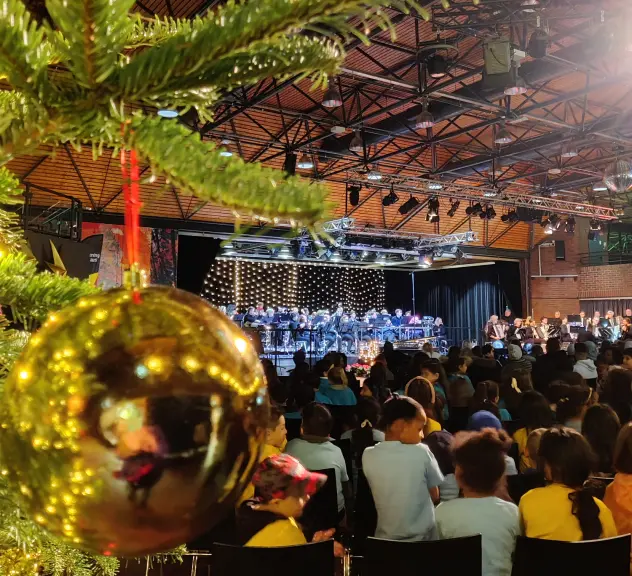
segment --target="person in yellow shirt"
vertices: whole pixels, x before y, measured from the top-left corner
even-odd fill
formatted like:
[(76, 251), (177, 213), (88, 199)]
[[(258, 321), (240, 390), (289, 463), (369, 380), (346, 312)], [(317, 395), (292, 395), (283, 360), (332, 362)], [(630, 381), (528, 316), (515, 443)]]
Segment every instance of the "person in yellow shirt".
[(531, 432), (539, 428), (549, 428), (553, 426), (554, 420), (552, 411), (548, 402), (542, 394), (533, 390), (523, 392), (519, 411), (520, 421), (525, 425), (514, 433), (513, 438), (514, 442), (517, 443), (520, 457), (520, 472), (524, 473), (528, 470), (532, 470), (538, 467), (532, 455), (526, 455), (528, 437)]
[(618, 536), (612, 513), (605, 505), (582, 487), (596, 466), (595, 457), (587, 441), (578, 432), (569, 428), (561, 427), (547, 430), (542, 436), (538, 452), (538, 461), (550, 486), (530, 490), (521, 498), (519, 506), (524, 535), (531, 538), (538, 538), (562, 541), (574, 541), (591, 540)]
[[(266, 432), (266, 440), (259, 456), (259, 463), (273, 455), (280, 454), (287, 443), (287, 432), (285, 424), (285, 417), (279, 408), (273, 406), (270, 411), (270, 415)], [(238, 501), (237, 506), (250, 499), (254, 496), (254, 487), (251, 482), (245, 489)]]
[(628, 423), (620, 429), (615, 447), (613, 462), (616, 473), (614, 480), (606, 489), (604, 502), (612, 512), (617, 528), (620, 534), (632, 533), (632, 423)]
[[(307, 471), (298, 460), (287, 454), (276, 454), (262, 461), (254, 475), (252, 481), (255, 488), (255, 498), (244, 502), (237, 512), (237, 539), (240, 544), (251, 547), (280, 547), (306, 544), (307, 540), (296, 519), (300, 517), (307, 502), (328, 479), (325, 475)], [(332, 538), (334, 529), (317, 533), (314, 538), (314, 542)]]
[(442, 431), (442, 409), (437, 408), (437, 396), (433, 384), (423, 377), (419, 376), (412, 379), (406, 384), (405, 391), (405, 395), (417, 401), (423, 407), (426, 414), (426, 423), (424, 427), (424, 437), (428, 437), (432, 432)]

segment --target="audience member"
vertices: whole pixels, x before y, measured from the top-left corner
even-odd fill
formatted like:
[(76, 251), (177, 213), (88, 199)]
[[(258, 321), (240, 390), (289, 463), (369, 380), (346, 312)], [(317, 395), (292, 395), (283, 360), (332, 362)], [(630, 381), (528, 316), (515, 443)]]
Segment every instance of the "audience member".
[(573, 368), (574, 372), (579, 373), (591, 388), (596, 389), (598, 376), (596, 367), (593, 360), (588, 357), (588, 348), (585, 343), (577, 343), (574, 348), (576, 362)]
[(385, 366), (380, 363), (372, 365), (370, 373), (364, 382), (360, 392), (361, 396), (370, 397), (375, 398), (381, 405), (390, 395), (390, 390), (387, 385), (386, 370)]
[(338, 508), (341, 519), (344, 515), (345, 505), (345, 499), (350, 499), (349, 480), (345, 461), (341, 450), (331, 442), (329, 436), (333, 426), (333, 419), (328, 409), (324, 406), (316, 403), (312, 403), (303, 409), (303, 421), (301, 431), (301, 437), (291, 440), (286, 447), (286, 453), (296, 458), (309, 470), (319, 471), (333, 468), (335, 471), (338, 500)]
[(608, 485), (605, 492), (604, 503), (611, 511), (619, 534), (627, 534), (632, 533), (632, 423), (627, 423), (620, 430), (615, 447), (613, 461), (613, 465), (616, 472), (613, 482)]
[(425, 437), (434, 432), (441, 430), (443, 421), (442, 416), (442, 403), (440, 398), (437, 404), (437, 397), (433, 385), (427, 380), (421, 377), (416, 377), (408, 382), (405, 389), (405, 395), (413, 399), (419, 403), (425, 411), (426, 417), (426, 423), (423, 431)]
[(584, 384), (580, 385), (571, 385), (562, 380), (555, 380), (551, 382), (549, 389), (549, 401), (552, 407), (556, 412), (556, 419), (558, 423), (575, 430), (580, 433), (582, 428), (582, 421), (592, 396), (592, 389)]
[(500, 400), (498, 383), (491, 381), (482, 381), (477, 384), (475, 394), (470, 403), (470, 414), (483, 410), (490, 412), (504, 422), (513, 420), (510, 414), (505, 408), (500, 408), (498, 404)]
[(542, 435), (538, 455), (539, 464), (550, 485), (532, 490), (523, 496), (519, 504), (524, 533), (526, 537), (566, 541), (591, 540), (616, 536), (617, 531), (612, 514), (605, 505), (584, 488), (584, 484), (596, 466), (595, 458), (587, 441), (575, 430), (568, 428), (551, 428)]
[(338, 366), (332, 366), (327, 372), (327, 378), (321, 378), (319, 388), (316, 394), (315, 400), (320, 403), (336, 406), (354, 406), (357, 402), (356, 396), (348, 386), (347, 378), (344, 369)]
[(632, 371), (621, 369), (614, 369), (609, 372), (605, 381), (601, 398), (602, 402), (607, 404), (613, 408), (617, 414), (622, 425), (632, 420)]
[(616, 443), (620, 428), (620, 422), (616, 413), (610, 406), (603, 404), (596, 404), (587, 409), (583, 419), (581, 432), (590, 445), (597, 458), (598, 464), (595, 472), (610, 477), (613, 473), (613, 457)]
[(524, 451), (525, 461), (529, 463), (533, 462), (536, 466), (533, 468), (529, 468), (521, 469), (521, 473), (527, 474), (542, 473), (537, 467), (538, 453), (542, 435), (546, 432), (546, 428), (537, 428), (529, 433)]
[(389, 368), (386, 358), (385, 354), (378, 354), (374, 360), (374, 365), (380, 364), (384, 367), (386, 376), (387, 384), (390, 388), (394, 382), (395, 378), (393, 372)]
[(632, 340), (626, 340), (623, 352), (622, 367), (628, 370), (632, 371)]
[(440, 359), (441, 357), (440, 353), (434, 350), (433, 345), (429, 342), (425, 342), (422, 347), (422, 351), (430, 358)]
[(439, 485), (440, 501), (442, 502), (454, 499), (459, 497), (460, 491), (456, 480), (452, 449), (453, 436), (446, 429), (432, 433), (422, 441), (429, 447), (436, 459), (442, 474), (444, 475), (444, 481)]
[[(471, 416), (468, 425), (468, 430), (473, 431), (481, 431), (488, 428), (496, 430), (502, 430), (502, 425), (500, 421), (495, 415), (490, 412), (484, 410), (475, 413)], [(518, 474), (516, 463), (507, 453), (511, 447), (511, 441), (505, 444), (505, 453), (504, 457), (505, 463), (505, 474), (508, 476), (514, 476)]]
[(508, 361), (506, 365), (501, 368), (501, 378), (516, 377), (517, 374), (530, 373), (533, 368), (533, 363), (523, 357), (523, 353), (519, 345), (513, 344), (508, 345)]
[(436, 532), (433, 501), (439, 502), (439, 487), (444, 479), (436, 460), (429, 448), (421, 442), (426, 419), (423, 408), (414, 399), (403, 397), (394, 397), (383, 405), (382, 427), (385, 431), (386, 441), (364, 450), (363, 469), (373, 495), (378, 515), (375, 537), (406, 541), (416, 541), (436, 538)]
[(270, 397), (277, 405), (283, 406), (286, 404), (289, 394), (289, 381), (281, 381), (277, 374), (276, 368), (270, 359), (264, 358), (261, 362), (263, 367)]
[(561, 374), (573, 371), (573, 365), (571, 360), (565, 351), (561, 350), (560, 340), (557, 338), (549, 338), (547, 341), (547, 353), (538, 358), (534, 367), (533, 379), (536, 390), (546, 394), (550, 382), (560, 377)]
[(507, 444), (512, 442), (503, 430), (486, 429), (476, 433), (460, 433), (456, 436), (453, 449), (457, 481), (464, 497), (441, 503), (436, 510), (436, 518), (437, 530), (440, 538), (456, 538), (482, 534), (482, 576), (510, 576), (512, 569), (512, 556), (517, 536), (521, 534), (519, 511), (515, 504), (500, 499), (496, 495), (505, 473), (505, 456)]
[(447, 399), (448, 382), (446, 374), (440, 361), (433, 359), (428, 359), (421, 367), (421, 376), (430, 382), (434, 387), (437, 396), (439, 396), (443, 402), (443, 421), (446, 422), (449, 418), (448, 397)]
[(531, 374), (526, 372), (516, 372), (518, 373), (506, 375), (501, 379), (500, 394), (500, 399), (499, 406), (508, 410), (514, 420), (518, 417), (523, 393), (533, 390), (533, 386)]
[(485, 344), (480, 350), (480, 356), (474, 356), (472, 362), (468, 368), (468, 375), (472, 383), (475, 387), (479, 382), (487, 380), (500, 381), (500, 372), (501, 366), (495, 358), (493, 347), (489, 344)]
[(448, 377), (448, 382), (452, 382), (459, 378), (465, 379), (469, 384), (472, 390), (472, 396), (474, 391), (470, 380), (467, 374), (469, 359), (465, 356), (460, 356), (457, 358), (449, 359), (446, 366), (446, 370)]
[(553, 414), (549, 405), (545, 397), (538, 392), (532, 390), (524, 393), (522, 397), (519, 414), (519, 419), (522, 427), (514, 433), (513, 438), (517, 444), (520, 458), (520, 471), (524, 472), (528, 469), (533, 469), (537, 468), (537, 462), (527, 456), (526, 451), (527, 441), (531, 432), (540, 428), (549, 428), (553, 426), (554, 420)]

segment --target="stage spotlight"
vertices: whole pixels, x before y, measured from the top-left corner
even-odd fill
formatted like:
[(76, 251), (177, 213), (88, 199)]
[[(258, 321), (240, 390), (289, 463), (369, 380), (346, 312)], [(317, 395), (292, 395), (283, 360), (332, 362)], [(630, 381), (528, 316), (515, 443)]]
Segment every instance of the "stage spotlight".
[(376, 258), (376, 263), (382, 265), (386, 264), (387, 258), (386, 254), (382, 253), (379, 253)]
[(574, 233), (576, 224), (575, 219), (572, 217), (568, 217), (565, 223), (565, 227), (564, 228), (565, 232), (570, 234)]
[(403, 204), (399, 208), (399, 212), (402, 216), (407, 214), (419, 205), (419, 201), (411, 195), (409, 199)]
[(290, 259), (292, 258), (292, 254), (288, 245), (286, 244), (281, 247), (279, 251), (278, 256), (280, 259)]
[(330, 260), (333, 262), (340, 262), (341, 260), (341, 255), (340, 253), (337, 249), (331, 252)]
[(545, 220), (544, 222), (543, 220), (544, 226), (544, 233), (548, 235), (554, 234), (553, 233), (555, 229), (553, 223), (549, 220)]
[(503, 214), (501, 217), (501, 221), (504, 223), (508, 223), (509, 221), (509, 214), (507, 213), (508, 214)]
[(429, 76), (434, 79), (440, 79), (446, 76), (447, 72), (447, 63), (444, 57), (438, 54), (435, 54), (427, 60), (427, 67)]
[(479, 202), (475, 204), (466, 208), (466, 214), (469, 216), (476, 216), (480, 214), (483, 210), (482, 206), (481, 206), (480, 202)]
[(493, 206), (488, 206), (487, 210), (486, 211), (486, 218), (489, 220), (494, 219), (496, 216), (497, 215), (495, 210), (494, 210)]
[(426, 253), (424, 254), (420, 254), (418, 260), (419, 266), (422, 268), (429, 268), (432, 266), (434, 259), (432, 253)]
[(428, 214), (429, 218), (433, 218), (438, 217), (440, 208), (440, 203), (438, 198), (436, 197), (432, 197), (428, 202)]
[(590, 230), (596, 232), (602, 231), (601, 230), (601, 224), (598, 220), (594, 219), (590, 219)]
[(322, 104), (325, 108), (336, 108), (342, 105), (343, 101), (342, 100), (341, 94), (338, 88), (332, 80), (329, 85), (323, 97)]
[(363, 138), (359, 132), (355, 132), (353, 137), (349, 145), (349, 151), (356, 153), (362, 153), (364, 149)]
[(349, 204), (354, 207), (358, 205), (360, 200), (360, 192), (363, 186), (359, 185), (350, 185), (348, 189), (349, 193)]
[(361, 257), (363, 260), (368, 258), (369, 256), (369, 252), (367, 250), (363, 250), (361, 254)]
[(550, 216), (549, 221), (554, 231), (559, 230), (560, 226), (561, 228), (562, 220), (556, 215), (554, 214)]
[(383, 198), (382, 201), (383, 206), (386, 207), (390, 206), (398, 202), (399, 198), (395, 193), (392, 187), (391, 190), (388, 195)]
[(454, 217), (456, 213), (460, 206), (460, 201), (458, 200), (452, 201), (451, 199), (451, 206), (447, 213), (447, 214), (450, 218)]

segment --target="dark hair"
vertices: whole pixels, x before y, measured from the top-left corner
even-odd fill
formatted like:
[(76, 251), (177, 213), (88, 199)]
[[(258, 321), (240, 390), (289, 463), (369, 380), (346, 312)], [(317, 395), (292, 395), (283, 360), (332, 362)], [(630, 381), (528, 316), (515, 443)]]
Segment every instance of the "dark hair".
[(597, 472), (611, 474), (613, 470), (613, 456), (620, 428), (620, 421), (615, 411), (610, 407), (604, 404), (597, 404), (592, 406), (587, 410), (582, 423), (582, 433), (591, 446), (598, 459), (598, 463)]
[(410, 379), (417, 376), (421, 376), (422, 366), (431, 358), (424, 352), (417, 352), (413, 357), (410, 363), (409, 372)]
[(506, 470), (505, 456), (506, 452), (511, 445), (511, 440), (505, 431), (487, 428), (479, 432), (461, 432), (456, 435), (453, 447), (454, 461), (460, 469), (462, 482), (468, 487), (480, 494), (494, 494)]
[(604, 388), (603, 397), (603, 402), (611, 406), (615, 411), (619, 417), (621, 424), (624, 424), (632, 420), (632, 372), (627, 370), (619, 369), (613, 369), (608, 372)]
[(320, 377), (324, 375), (330, 369), (333, 364), (327, 356), (325, 356), (314, 365), (314, 372)]
[(472, 347), (472, 356), (477, 357), (481, 357), (482, 355), (482, 350), (480, 346), (479, 345)]
[(439, 422), (443, 427), (443, 400), (434, 392), (432, 384), (422, 377), (416, 377), (408, 382), (406, 386), (406, 395), (419, 403), (424, 409), (428, 417)]
[(632, 423), (629, 422), (620, 429), (615, 446), (613, 461), (614, 469), (618, 472), (625, 474), (632, 474)]
[(430, 373), (439, 375), (439, 383), (447, 394), (448, 386), (448, 382), (445, 370), (440, 360), (433, 358), (429, 358), (422, 366), (422, 371), (427, 369)]
[(493, 346), (490, 344), (486, 344), (482, 347), (481, 351), (483, 356), (485, 356), (489, 354), (489, 353), (493, 351)]
[(548, 402), (542, 394), (536, 391), (532, 390), (526, 392), (522, 395), (519, 412), (521, 422), (528, 432), (538, 428), (550, 428), (553, 424), (553, 415)]
[(531, 350), (531, 354), (535, 357), (536, 357), (543, 354), (544, 352), (542, 346), (538, 344), (534, 344)]
[(436, 431), (430, 434), (423, 439), (423, 443), (428, 446), (435, 458), (443, 475), (454, 474), (455, 470), (452, 450), (453, 436), (445, 429), (440, 431)]
[(278, 425), (280, 419), (285, 413), (278, 407), (273, 405), (270, 409), (268, 422), (267, 427), (268, 430), (274, 430)]
[(464, 356), (455, 357), (449, 358), (447, 363), (446, 370), (447, 374), (453, 374), (459, 372), (459, 368), (464, 364), (466, 364), (467, 360)]
[[(519, 413), (523, 397), (525, 392), (533, 391), (533, 386), (531, 374), (527, 372), (517, 371), (519, 372), (507, 373), (501, 374), (501, 382), (500, 397), (504, 402), (506, 407), (512, 414), (515, 418)], [(516, 379), (517, 391), (513, 386), (513, 379)]]
[(573, 429), (562, 427), (547, 430), (542, 436), (538, 453), (539, 466), (543, 472), (545, 464), (550, 467), (551, 479), (554, 483), (562, 484), (575, 490), (568, 496), (572, 503), (572, 514), (578, 518), (583, 540), (592, 540), (600, 538), (602, 531), (602, 526), (599, 517), (600, 510), (590, 491), (583, 488), (584, 483), (595, 470), (596, 466), (596, 460), (592, 450), (586, 439)]
[(550, 355), (560, 350), (561, 348), (560, 340), (557, 338), (549, 338), (547, 341), (546, 345), (547, 349), (547, 355)]
[(575, 351), (575, 355), (580, 354), (588, 354), (588, 348), (585, 343), (579, 342), (577, 343), (576, 343), (574, 347)]
[(364, 450), (368, 447), (372, 446), (376, 443), (373, 438), (373, 431), (377, 426), (379, 421), (381, 410), (379, 402), (373, 398), (359, 398), (356, 408), (356, 415), (357, 421), (356, 426), (352, 433), (353, 448), (355, 463), (357, 468), (362, 468), (362, 457)]
[(302, 415), (303, 416), (302, 427), (305, 434), (323, 437), (327, 437), (331, 432), (333, 425), (333, 419), (328, 409), (324, 406), (315, 402), (313, 402), (304, 407)]
[(495, 402), (496, 399), (499, 395), (499, 384), (491, 380), (487, 380), (478, 383), (476, 387), (475, 393), (470, 403), (470, 414), (473, 414), (479, 411), (489, 411), (501, 420), (499, 409)]
[(592, 389), (585, 385), (578, 386), (569, 384), (562, 380), (555, 380), (550, 384), (549, 393), (549, 401), (557, 406), (557, 420), (559, 424), (564, 424), (570, 420), (578, 417), (590, 398)]
[(450, 359), (454, 358), (458, 358), (461, 354), (461, 348), (458, 346), (450, 346), (448, 350), (447, 358), (450, 360)]
[(411, 398), (398, 396), (395, 396), (383, 404), (383, 412), (380, 427), (386, 431), (398, 420), (412, 421), (418, 417), (423, 413), (423, 409), (419, 403)]

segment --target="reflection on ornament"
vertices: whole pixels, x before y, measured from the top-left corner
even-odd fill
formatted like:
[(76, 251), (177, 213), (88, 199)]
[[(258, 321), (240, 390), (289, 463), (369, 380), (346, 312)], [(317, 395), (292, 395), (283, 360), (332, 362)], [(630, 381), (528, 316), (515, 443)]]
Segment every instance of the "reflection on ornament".
[(203, 300), (186, 292), (168, 288), (140, 289), (140, 304), (135, 304), (130, 291), (116, 290), (81, 299), (76, 305), (50, 316), (42, 329), (33, 336), (4, 386), (0, 448), (10, 466), (9, 477), (23, 495), (25, 509), (36, 522), (75, 546), (105, 555), (138, 556), (168, 549), (188, 541), (213, 526), (231, 506), (249, 480), (263, 437), (267, 414), (263, 369), (249, 341), (231, 321)]

